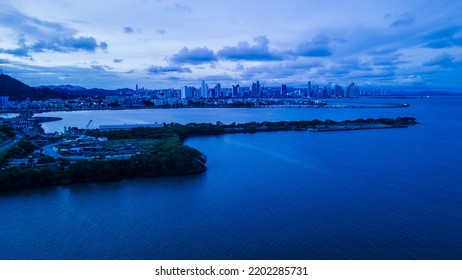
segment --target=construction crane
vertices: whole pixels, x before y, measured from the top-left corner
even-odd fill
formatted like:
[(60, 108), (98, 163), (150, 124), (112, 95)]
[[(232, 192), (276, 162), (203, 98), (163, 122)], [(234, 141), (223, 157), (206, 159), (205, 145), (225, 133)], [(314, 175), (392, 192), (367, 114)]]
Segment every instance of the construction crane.
[(88, 129), (88, 128), (92, 122), (92, 120), (90, 120), (84, 129), (81, 135), (80, 136), (81, 139), (84, 139), (86, 137), (85, 134)]

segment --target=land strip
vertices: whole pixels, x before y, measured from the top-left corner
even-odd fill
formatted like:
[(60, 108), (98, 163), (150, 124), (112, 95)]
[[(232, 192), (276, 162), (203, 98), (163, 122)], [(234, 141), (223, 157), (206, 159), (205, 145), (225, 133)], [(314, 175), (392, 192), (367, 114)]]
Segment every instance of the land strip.
[[(0, 153), (1, 160), (6, 166), (0, 172), (0, 191), (8, 191), (29, 188), (38, 188), (79, 183), (110, 181), (140, 177), (172, 176), (202, 173), (206, 170), (206, 156), (199, 151), (182, 143), (188, 137), (200, 135), (217, 135), (233, 133), (247, 133), (281, 131), (311, 131), (315, 132), (368, 129), (397, 128), (404, 128), (418, 123), (415, 118), (407, 117), (392, 118), (347, 120), (339, 122), (330, 120), (322, 121), (318, 120), (306, 121), (254, 122), (241, 124), (205, 123), (192, 123), (185, 125), (173, 123), (160, 127), (140, 127), (127, 130), (86, 130), (87, 138), (106, 138), (108, 142), (104, 144), (109, 150), (121, 148), (126, 149), (138, 149), (136, 153), (130, 152), (124, 157), (117, 158), (101, 153), (97, 156), (89, 157), (84, 155), (72, 161), (57, 152), (48, 154), (34, 161), (31, 153), (42, 155), (43, 147), (50, 149), (50, 145), (45, 145), (41, 148), (35, 146), (25, 138), (9, 149)], [(22, 163), (22, 166), (8, 167), (7, 162), (12, 160), (12, 156), (22, 154), (22, 159), (14, 159)], [(86, 138), (78, 137), (72, 140), (77, 147)], [(85, 150), (85, 142), (81, 150)], [(94, 150), (94, 142), (92, 148), (87, 150)]]

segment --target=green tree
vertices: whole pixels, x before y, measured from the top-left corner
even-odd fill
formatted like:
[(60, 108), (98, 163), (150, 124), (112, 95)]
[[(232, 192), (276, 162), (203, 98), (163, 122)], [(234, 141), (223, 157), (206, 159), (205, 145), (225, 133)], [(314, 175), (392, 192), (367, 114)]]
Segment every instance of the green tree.
[(39, 158), (37, 162), (39, 164), (44, 164), (55, 163), (56, 161), (56, 159), (50, 156), (45, 156), (40, 158)]

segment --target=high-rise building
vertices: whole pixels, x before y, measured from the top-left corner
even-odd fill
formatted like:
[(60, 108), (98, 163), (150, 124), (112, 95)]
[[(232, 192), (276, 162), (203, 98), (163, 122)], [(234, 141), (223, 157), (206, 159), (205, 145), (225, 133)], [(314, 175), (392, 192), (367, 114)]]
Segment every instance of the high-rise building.
[(287, 95), (287, 85), (283, 84), (281, 86), (280, 95), (284, 97), (288, 96)]
[(241, 91), (240, 86), (238, 83), (237, 85), (233, 85), (232, 88), (232, 96), (233, 98), (237, 98), (242, 97), (240, 93)]
[(259, 81), (257, 81), (252, 84), (251, 95), (251, 97), (258, 98), (262, 97), (262, 89), (260, 84)]
[(218, 83), (217, 84), (215, 87), (215, 95), (214, 97), (218, 98), (222, 98), (221, 85), (222, 84)]
[(355, 98), (359, 96), (359, 89), (353, 82), (347, 87), (345, 93), (345, 97)]
[(194, 93), (194, 89), (193, 87), (183, 86), (181, 89), (181, 99), (193, 99)]
[(334, 90), (335, 97), (343, 97), (344, 95), (344, 91), (342, 87), (338, 85), (335, 85)]
[(325, 85), (321, 92), (321, 97), (326, 98), (328, 97), (328, 91), (326, 86)]
[(318, 85), (314, 85), (313, 88), (312, 93), (312, 97), (315, 98), (320, 98), (319, 90), (319, 86)]
[(313, 90), (311, 81), (308, 81), (307, 93), (307, 97), (313, 97)]
[(209, 92), (208, 86), (203, 79), (201, 89), (201, 98), (206, 98), (210, 97), (208, 95), (208, 90)]
[(0, 96), (0, 108), (7, 108), (9, 104), (9, 96)]

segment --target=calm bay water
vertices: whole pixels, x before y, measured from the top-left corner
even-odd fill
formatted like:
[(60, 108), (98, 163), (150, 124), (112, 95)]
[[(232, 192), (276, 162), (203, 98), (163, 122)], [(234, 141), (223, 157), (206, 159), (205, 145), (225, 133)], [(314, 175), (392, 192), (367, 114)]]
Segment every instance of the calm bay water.
[(462, 259), (462, 97), (438, 97), (427, 100), (406, 100), (412, 107), (392, 109), (200, 109), (109, 111), (49, 113), (43, 115), (64, 117), (64, 121), (45, 124), (48, 131), (60, 130), (65, 126), (84, 126), (91, 118), (95, 124), (170, 122), (238, 122), (271, 120), (342, 119), (377, 117), (415, 116), (422, 124), (410, 128), (326, 133), (286, 132), (243, 134), (190, 138), (185, 142), (206, 154), (208, 171), (198, 176), (163, 178), (147, 178), (100, 184), (88, 184), (34, 191), (0, 194), (0, 259)]
[[(327, 118), (336, 120), (353, 119), (368, 117), (386, 117), (412, 113), (406, 108), (372, 109), (345, 109), (323, 108), (314, 108), (308, 109), (304, 108), (243, 108), (239, 109), (233, 108), (194, 108), (186, 109), (147, 109), (116, 111), (111, 110), (99, 111), (50, 112), (41, 114), (37, 114), (37, 116), (61, 117), (64, 120), (42, 124), (46, 132), (62, 132), (65, 127), (76, 127), (83, 128), (92, 120), (89, 128), (99, 128), (100, 125), (121, 124), (132, 124), (169, 123), (174, 122), (184, 124), (193, 122), (204, 123), (215, 123), (219, 121), (226, 123), (236, 122), (237, 123), (257, 121), (259, 122), (266, 121), (300, 120), (323, 119)], [(400, 103), (409, 103), (408, 99)], [(353, 103), (360, 102), (360, 98)], [(369, 104), (375, 100), (368, 100)]]

